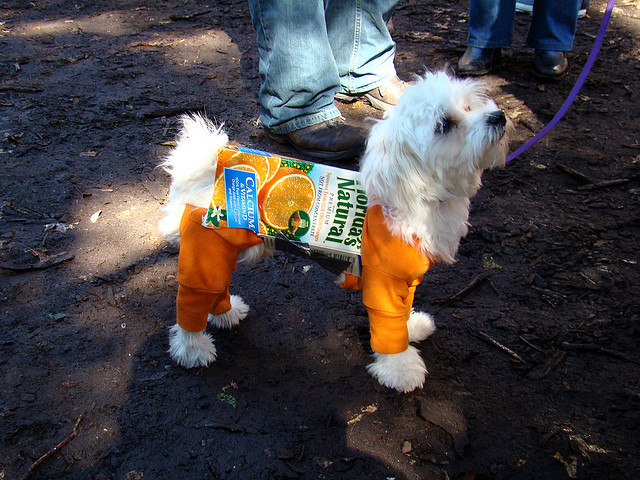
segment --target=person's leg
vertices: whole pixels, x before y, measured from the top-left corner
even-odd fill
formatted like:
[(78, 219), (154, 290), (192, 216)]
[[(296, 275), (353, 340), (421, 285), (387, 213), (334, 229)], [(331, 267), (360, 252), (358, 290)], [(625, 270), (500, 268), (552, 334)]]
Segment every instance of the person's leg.
[(397, 0), (328, 0), (325, 11), (329, 38), (341, 81), (341, 90), (335, 97), (342, 101), (366, 100), (377, 109), (388, 110), (396, 105), (400, 96), (410, 83), (405, 83), (397, 77), (394, 62), (396, 47), (387, 27), (387, 23), (391, 17)]
[(459, 60), (457, 70), (460, 75), (483, 75), (489, 72), (492, 68), (494, 60), (499, 57), (501, 47), (509, 45), (512, 41), (513, 35), (513, 25), (515, 17), (515, 0), (470, 0), (469, 13), (469, 30), (467, 42), (468, 47), (464, 54)]
[(560, 2), (553, 0), (535, 0), (532, 22), (527, 40), (528, 45), (536, 49), (533, 61), (533, 74), (541, 78), (557, 79), (562, 77), (568, 68), (568, 61), (566, 52), (571, 50), (575, 36), (577, 24), (578, 13), (583, 0), (567, 0)]
[(467, 45), (471, 47), (484, 48), (499, 48), (511, 44), (513, 36), (513, 27), (515, 15), (515, 2), (512, 0), (470, 0), (469, 15), (469, 32), (467, 41)]
[(265, 128), (276, 134), (284, 134), (340, 116), (334, 104), (334, 95), (339, 87), (339, 77), (327, 35), (322, 0), (306, 0), (302, 2), (294, 0), (250, 0), (249, 3), (260, 56), (259, 67), (261, 82), (259, 97), (262, 122)]
[(397, 0), (328, 0), (326, 7), (327, 32), (340, 77), (342, 91), (349, 93), (360, 93), (369, 91), (395, 76), (394, 58), (396, 46), (387, 27), (387, 23), (391, 17)]
[(527, 40), (527, 44), (535, 49), (559, 51), (571, 51), (576, 31), (578, 12), (582, 4), (582, 0), (565, 0), (561, 1), (553, 0), (535, 0), (532, 21)]
[(291, 144), (303, 153), (326, 160), (338, 160), (355, 157), (363, 151), (367, 133), (364, 129), (346, 124), (334, 103), (334, 97), (340, 86), (340, 80), (327, 35), (323, 0), (250, 0), (249, 3), (260, 55), (259, 68), (261, 83), (259, 102), (261, 109), (261, 118), (266, 134), (276, 142)]

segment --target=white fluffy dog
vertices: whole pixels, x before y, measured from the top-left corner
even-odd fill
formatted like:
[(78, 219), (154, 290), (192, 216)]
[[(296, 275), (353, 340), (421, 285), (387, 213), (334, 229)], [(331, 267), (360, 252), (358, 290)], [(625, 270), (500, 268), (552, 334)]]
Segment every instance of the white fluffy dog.
[[(372, 324), (372, 346), (376, 353), (368, 371), (382, 384), (402, 392), (409, 392), (423, 385), (427, 371), (418, 350), (407, 343), (422, 341), (436, 330), (429, 314), (412, 311), (413, 290), (428, 267), (436, 262), (452, 263), (461, 238), (467, 233), (470, 199), (480, 187), (482, 171), (504, 164), (507, 151), (507, 132), (512, 125), (487, 95), (485, 86), (476, 80), (459, 80), (440, 72), (427, 74), (405, 90), (398, 104), (373, 126), (361, 164), (362, 183), (369, 199), (369, 210), (378, 209), (390, 236), (415, 252), (416, 258), (424, 259), (426, 267), (415, 273), (402, 300), (408, 310), (400, 328), (406, 343), (399, 352), (379, 353), (374, 344), (374, 329), (377, 344), (385, 344), (385, 327), (373, 326), (374, 311), (379, 306), (367, 304), (369, 297), (393, 297), (394, 293), (363, 296)], [(227, 135), (202, 117), (185, 117), (176, 147), (162, 165), (172, 178), (168, 202), (163, 208), (166, 217), (160, 223), (160, 230), (171, 240), (178, 241), (180, 222), (185, 206), (208, 207), (213, 191), (218, 149), (228, 143)], [(216, 349), (208, 333), (187, 331), (176, 324), (170, 330), (170, 355), (177, 363), (186, 367), (205, 366), (216, 359)], [(249, 307), (237, 296), (230, 296), (231, 309), (221, 314), (209, 314), (208, 323), (221, 328), (232, 328), (248, 315)], [(238, 261), (257, 261), (265, 255), (263, 243), (240, 251)], [(367, 264), (363, 244), (363, 266)]]

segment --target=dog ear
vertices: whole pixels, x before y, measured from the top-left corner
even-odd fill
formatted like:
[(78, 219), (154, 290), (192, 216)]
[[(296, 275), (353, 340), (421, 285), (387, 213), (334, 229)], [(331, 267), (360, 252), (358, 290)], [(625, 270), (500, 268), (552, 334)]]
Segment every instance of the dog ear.
[(217, 150), (227, 144), (229, 140), (227, 135), (223, 130), (222, 126), (218, 126), (202, 115), (193, 114), (181, 116), (182, 127), (177, 137), (176, 146), (161, 165), (172, 177), (172, 181), (181, 183), (194, 182), (211, 171), (212, 167), (215, 174), (215, 164), (217, 160)]
[[(414, 131), (398, 118), (381, 120), (374, 126), (368, 139), (366, 152), (361, 162), (361, 170), (368, 195), (382, 199), (386, 197), (402, 197), (413, 194), (411, 186), (402, 181), (408, 177), (419, 178), (420, 174), (416, 166), (420, 161), (419, 143), (414, 139)], [(397, 204), (399, 199), (395, 198), (388, 203)]]
[(227, 144), (229, 138), (223, 130), (201, 115), (186, 115), (181, 118), (182, 127), (177, 137), (176, 145), (160, 165), (171, 177), (171, 185), (168, 202), (161, 208), (165, 215), (159, 225), (160, 230), (170, 241), (177, 241), (179, 237), (179, 226), (185, 204), (189, 203), (204, 206), (209, 204), (213, 188), (217, 164), (217, 153), (220, 148)]

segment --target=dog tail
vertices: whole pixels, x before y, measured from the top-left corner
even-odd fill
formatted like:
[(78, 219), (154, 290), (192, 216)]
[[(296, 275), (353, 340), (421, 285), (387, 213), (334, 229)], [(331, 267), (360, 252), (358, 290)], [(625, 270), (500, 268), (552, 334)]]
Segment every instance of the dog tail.
[(208, 207), (213, 192), (217, 163), (217, 151), (228, 143), (228, 137), (221, 126), (217, 126), (202, 115), (193, 115), (185, 115), (181, 118), (182, 128), (178, 135), (175, 146), (160, 166), (171, 175), (171, 185), (167, 204), (161, 208), (165, 215), (159, 224), (160, 232), (170, 240), (177, 241), (179, 237), (179, 226), (181, 217), (186, 204), (203, 207)]

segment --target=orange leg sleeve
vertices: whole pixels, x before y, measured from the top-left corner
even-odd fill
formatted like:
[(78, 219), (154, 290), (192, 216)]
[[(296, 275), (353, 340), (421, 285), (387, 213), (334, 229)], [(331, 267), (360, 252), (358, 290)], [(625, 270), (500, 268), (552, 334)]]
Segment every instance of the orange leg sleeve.
[(201, 331), (206, 328), (208, 313), (220, 313), (230, 309), (229, 288), (232, 274), (236, 267), (237, 256), (239, 249), (220, 235), (217, 230), (206, 228), (201, 225), (201, 216), (199, 211), (193, 212), (186, 210), (181, 223), (181, 238), (177, 280), (179, 284), (177, 304), (177, 322), (183, 328), (190, 331)]
[(177, 304), (177, 322), (183, 328), (190, 331), (201, 331), (206, 328), (208, 313), (221, 314), (231, 309), (229, 290), (231, 276), (237, 265), (237, 256), (239, 251), (261, 243), (261, 238), (252, 231), (241, 229), (210, 229), (202, 226), (202, 215), (206, 213), (206, 209), (187, 205), (182, 218), (180, 228), (181, 238), (177, 280), (179, 284)]
[(216, 301), (216, 303), (213, 307), (209, 312), (210, 314), (217, 315), (224, 313), (231, 310), (230, 295), (228, 290), (222, 295), (220, 295)]
[(229, 296), (228, 292), (214, 293), (198, 290), (179, 285), (177, 300), (177, 322), (183, 329), (194, 332), (199, 332), (204, 330), (207, 325), (207, 318), (209, 313), (213, 313), (216, 309), (221, 307)]

